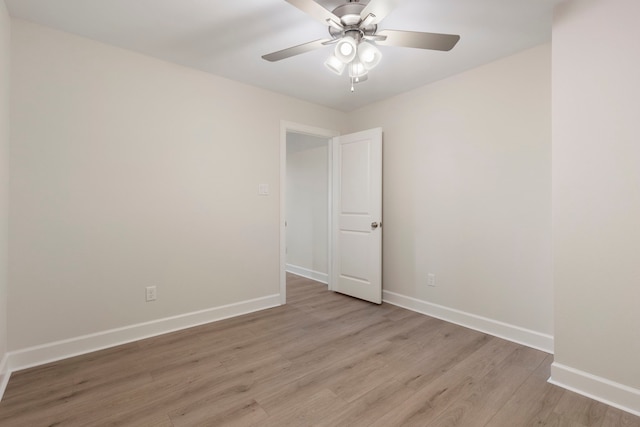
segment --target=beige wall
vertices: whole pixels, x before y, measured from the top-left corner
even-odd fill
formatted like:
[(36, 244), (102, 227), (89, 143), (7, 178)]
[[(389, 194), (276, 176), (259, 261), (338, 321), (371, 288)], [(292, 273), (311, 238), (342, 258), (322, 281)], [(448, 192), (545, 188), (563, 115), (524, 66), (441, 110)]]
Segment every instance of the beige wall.
[[(11, 252), (12, 301), (9, 308), (10, 346), (13, 350), (277, 293), (278, 130), (281, 119), (332, 129), (344, 128), (341, 113), (20, 21), (14, 21), (14, 108)], [(549, 46), (541, 46), (349, 114), (350, 131), (382, 126), (385, 133), (385, 289), (397, 293), (544, 334), (552, 333), (550, 267)], [(144, 304), (143, 289), (150, 285), (158, 286), (159, 301)], [(257, 196), (258, 183), (270, 183), (271, 196)], [(438, 287), (426, 287), (427, 272), (436, 273)]]
[[(381, 126), (384, 130), (384, 288), (390, 292), (555, 337), (555, 372), (562, 366), (637, 390), (640, 386), (640, 311), (636, 308), (640, 297), (640, 204), (637, 131), (640, 65), (635, 44), (640, 32), (633, 19), (640, 13), (636, 0), (569, 1), (558, 9), (553, 37), (553, 215), (551, 209), (551, 46), (543, 45), (348, 114), (346, 123), (341, 113), (21, 21), (12, 21), (12, 123), (10, 208), (10, 292), (8, 349), (13, 350), (278, 293), (278, 160), (280, 119), (346, 132)], [(0, 0), (0, 313), (0, 356), (6, 352), (6, 235), (7, 185), (9, 22), (4, 3)], [(144, 286), (158, 286), (158, 302), (144, 303)], [(271, 196), (257, 196), (258, 183), (270, 183)], [(436, 274), (437, 287), (426, 286), (429, 272)]]
[[(325, 280), (328, 273), (328, 188), (328, 139), (299, 134), (287, 134), (287, 140), (286, 202), (287, 234), (287, 265), (309, 270), (310, 277)], [(292, 272), (301, 272), (295, 268)]]
[[(367, 107), (349, 115), (352, 131), (381, 125), (384, 131), (384, 244), (383, 287), (388, 291), (550, 336), (553, 330), (551, 247), (550, 94), (550, 46), (546, 44)], [(436, 287), (427, 286), (427, 273), (436, 274)]]
[(8, 197), (9, 165), (8, 158), (10, 133), (9, 128), (9, 95), (10, 87), (9, 83), (10, 71), (10, 19), (4, 1), (0, 0), (0, 396), (2, 391), (4, 360), (7, 350), (7, 327), (8, 259), (7, 255), (8, 241)]
[[(568, 1), (557, 9), (553, 30), (553, 199), (556, 364), (574, 368), (605, 381), (612, 381), (637, 389), (629, 406), (640, 414), (640, 86), (640, 57), (638, 53), (640, 3), (635, 0)], [(563, 375), (560, 368), (553, 374)]]
[[(281, 119), (324, 128), (339, 129), (342, 118), (339, 112), (17, 20), (13, 21), (11, 189), (9, 350), (17, 349), (279, 293), (279, 194), (279, 139)], [(144, 303), (144, 287), (157, 285), (158, 301)], [(260, 182), (270, 184), (270, 196), (257, 195)]]
[[(11, 304), (9, 308), (10, 346), (12, 350), (278, 293), (278, 171), (279, 127), (281, 119), (332, 129), (344, 128), (341, 113), (21, 21), (14, 21), (12, 182), (11, 187)], [(350, 131), (383, 126), (385, 142), (384, 187), (384, 289), (543, 334), (552, 334), (550, 203), (550, 48), (546, 44), (349, 114)], [(158, 302), (144, 303), (144, 286), (158, 286)], [(257, 196), (258, 183), (270, 183), (271, 196)], [(436, 273), (437, 288), (425, 285), (428, 272)]]

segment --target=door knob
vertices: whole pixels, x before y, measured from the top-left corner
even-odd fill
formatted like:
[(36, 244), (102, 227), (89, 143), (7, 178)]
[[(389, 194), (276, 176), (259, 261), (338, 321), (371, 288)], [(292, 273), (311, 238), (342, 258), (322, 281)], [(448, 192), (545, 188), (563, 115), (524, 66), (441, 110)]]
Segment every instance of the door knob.
[(371, 228), (374, 229), (378, 228), (379, 225), (378, 222), (372, 222), (371, 224)]

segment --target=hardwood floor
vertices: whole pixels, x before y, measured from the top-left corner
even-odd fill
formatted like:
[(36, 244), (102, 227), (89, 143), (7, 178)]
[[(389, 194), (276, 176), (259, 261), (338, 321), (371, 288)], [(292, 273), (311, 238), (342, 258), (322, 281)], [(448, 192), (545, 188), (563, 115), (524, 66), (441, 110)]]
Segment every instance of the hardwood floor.
[(552, 359), (551, 355), (387, 304), (378, 306), (327, 291), (326, 286), (290, 274), (288, 281), (288, 305), (125, 345), (14, 373), (0, 405), (0, 426), (254, 426), (532, 426), (585, 427), (640, 426), (640, 418), (546, 383)]

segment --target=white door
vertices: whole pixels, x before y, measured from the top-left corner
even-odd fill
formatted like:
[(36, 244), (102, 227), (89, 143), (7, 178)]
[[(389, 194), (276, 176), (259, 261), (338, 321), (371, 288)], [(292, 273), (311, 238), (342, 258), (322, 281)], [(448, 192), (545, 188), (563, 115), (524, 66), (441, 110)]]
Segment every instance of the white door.
[(382, 298), (382, 128), (369, 130), (333, 138), (333, 206), (332, 237), (333, 247), (332, 290), (379, 304)]

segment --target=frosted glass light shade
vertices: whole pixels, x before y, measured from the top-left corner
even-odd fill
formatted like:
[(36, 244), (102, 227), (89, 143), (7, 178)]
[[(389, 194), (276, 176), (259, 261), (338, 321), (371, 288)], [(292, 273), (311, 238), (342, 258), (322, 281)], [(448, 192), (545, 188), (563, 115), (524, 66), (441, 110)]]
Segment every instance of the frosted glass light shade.
[(363, 41), (358, 45), (357, 52), (358, 57), (367, 70), (371, 69), (378, 65), (382, 57), (381, 53), (373, 44)]
[(353, 79), (353, 83), (356, 84), (361, 83), (367, 80), (368, 78), (368, 74), (361, 76)]
[(345, 36), (336, 44), (335, 49), (335, 56), (344, 63), (346, 64), (352, 61), (355, 57), (357, 53), (357, 43), (353, 38), (349, 36)]
[(341, 75), (343, 72), (345, 68), (346, 64), (339, 59), (335, 56), (331, 55), (324, 63), (327, 68), (333, 72), (339, 75)]
[(358, 61), (359, 60), (355, 60), (349, 64), (349, 77), (358, 79), (366, 75), (368, 71), (362, 62)]

